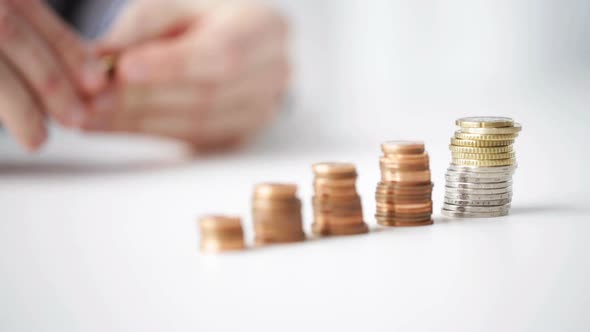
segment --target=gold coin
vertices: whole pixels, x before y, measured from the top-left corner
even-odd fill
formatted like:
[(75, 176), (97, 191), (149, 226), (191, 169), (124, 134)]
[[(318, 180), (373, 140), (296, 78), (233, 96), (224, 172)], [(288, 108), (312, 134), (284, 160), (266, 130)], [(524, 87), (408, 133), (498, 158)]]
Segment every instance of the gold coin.
[(495, 135), (500, 134), (515, 134), (521, 131), (522, 129), (521, 125), (519, 123), (515, 123), (514, 126), (510, 127), (496, 128), (461, 128), (461, 132), (465, 133), (474, 134), (491, 134)]
[(514, 139), (506, 140), (492, 140), (488, 141), (484, 140), (476, 140), (458, 139), (453, 137), (451, 140), (451, 144), (456, 146), (479, 147), (499, 147), (508, 146), (514, 144)]
[(462, 153), (452, 153), (452, 158), (455, 159), (464, 159), (485, 160), (509, 159), (511, 159), (515, 158), (515, 153), (513, 152), (509, 152), (507, 153), (485, 154)]
[(483, 154), (487, 154), (506, 153), (514, 151), (512, 145), (500, 147), (475, 147), (461, 146), (449, 145), (449, 149), (454, 153), (464, 153)]
[(501, 134), (497, 135), (493, 134), (488, 135), (484, 134), (474, 134), (464, 133), (460, 131), (456, 131), (455, 134), (455, 138), (460, 139), (469, 140), (473, 140), (496, 141), (502, 141), (511, 140), (515, 139), (518, 135), (519, 134)]
[(453, 159), (452, 162), (455, 165), (471, 166), (480, 167), (486, 167), (503, 166), (514, 165), (517, 161), (513, 158), (509, 159), (489, 160), (484, 160), (462, 159)]
[(482, 116), (476, 117), (466, 117), (456, 120), (456, 125), (465, 128), (493, 128), (508, 127), (513, 126), (514, 122), (513, 119), (506, 117)]

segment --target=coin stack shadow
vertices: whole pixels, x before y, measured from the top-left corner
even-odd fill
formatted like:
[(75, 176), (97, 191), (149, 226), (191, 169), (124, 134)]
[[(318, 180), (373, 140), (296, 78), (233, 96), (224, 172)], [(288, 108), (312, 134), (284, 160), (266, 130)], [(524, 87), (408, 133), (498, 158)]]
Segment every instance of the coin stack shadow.
[(460, 128), (451, 139), (452, 162), (446, 172), (445, 200), (442, 211), (443, 215), (451, 217), (496, 217), (508, 215), (510, 209), (512, 197), (512, 176), (517, 166), (513, 144), (521, 129), (520, 125), (509, 118), (503, 117), (468, 117), (459, 119), (455, 122)]
[(305, 237), (302, 224), (301, 202), (297, 195), (297, 186), (293, 184), (266, 183), (255, 186), (252, 204), (253, 221), (255, 236), (254, 240), (256, 245), (276, 243), (285, 243), (303, 241)]
[(328, 162), (315, 164), (312, 167), (315, 176), (313, 184), (314, 188), (314, 195), (312, 199), (314, 214), (314, 222), (312, 226), (313, 233), (318, 236), (341, 235), (349, 235), (367, 233), (368, 227), (363, 219), (363, 215), (361, 199), (356, 190), (356, 184), (357, 174), (355, 164), (345, 163)]
[(382, 144), (381, 147), (384, 154), (380, 159), (381, 179), (377, 186), (375, 197), (377, 206), (376, 217), (378, 224), (385, 226), (414, 226), (429, 225), (433, 223), (432, 216), (432, 191), (433, 185), (429, 168), (429, 158), (422, 142), (404, 141), (390, 141)]
[(211, 215), (207, 216), (204, 216), (199, 219), (199, 225), (201, 237), (200, 242), (201, 251), (205, 253), (211, 253), (234, 250), (240, 250), (245, 248), (243, 228), (239, 217), (235, 217), (218, 215)]

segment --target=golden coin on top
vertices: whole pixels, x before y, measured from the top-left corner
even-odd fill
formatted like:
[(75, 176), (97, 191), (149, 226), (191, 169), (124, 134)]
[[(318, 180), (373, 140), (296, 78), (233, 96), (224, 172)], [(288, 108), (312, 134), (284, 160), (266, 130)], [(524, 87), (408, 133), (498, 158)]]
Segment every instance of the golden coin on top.
[(431, 197), (432, 189), (431, 175), (429, 167), (429, 157), (422, 142), (412, 141), (389, 141), (380, 145), (384, 155), (380, 157), (381, 180), (378, 184), (375, 195), (377, 210), (375, 216), (380, 225), (389, 226), (412, 226), (429, 225), (433, 223), (431, 216), (432, 212), (432, 201)]
[(253, 222), (255, 234), (255, 243), (260, 244), (285, 243), (303, 241), (305, 237), (302, 223), (301, 202), (297, 196), (297, 186), (294, 184), (276, 183), (265, 183), (255, 186), (252, 203), (252, 208)]
[(319, 236), (340, 235), (349, 235), (360, 234), (368, 232), (368, 228), (363, 219), (363, 214), (361, 201), (356, 189), (356, 180), (357, 176), (356, 167), (350, 163), (328, 162), (313, 164), (312, 169), (314, 173), (314, 195), (312, 199), (314, 214), (314, 222), (312, 226), (312, 230), (314, 234)]
[(208, 215), (200, 218), (199, 221), (200, 236), (201, 236), (200, 244), (201, 252), (210, 253), (235, 250), (240, 250), (245, 248), (243, 230), (240, 217), (217, 215)]

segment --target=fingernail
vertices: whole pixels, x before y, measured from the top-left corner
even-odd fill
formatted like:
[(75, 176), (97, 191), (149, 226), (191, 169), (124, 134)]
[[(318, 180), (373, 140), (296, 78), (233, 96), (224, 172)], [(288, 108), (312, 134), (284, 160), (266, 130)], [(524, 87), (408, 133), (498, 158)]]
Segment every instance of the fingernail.
[(83, 83), (88, 90), (95, 91), (100, 89), (106, 80), (107, 70), (107, 66), (101, 61), (96, 59), (94, 60), (90, 60), (85, 64), (83, 72)]
[(110, 112), (114, 110), (115, 106), (115, 99), (114, 94), (110, 91), (105, 91), (100, 94), (100, 95), (96, 97), (93, 103), (93, 108), (98, 112)]
[(85, 116), (86, 112), (87, 112), (84, 106), (80, 103), (76, 103), (71, 107), (69, 115), (69, 121), (70, 125), (78, 127), (83, 123)]
[(147, 68), (137, 61), (125, 61), (121, 66), (120, 71), (121, 69), (121, 74), (124, 80), (128, 82), (139, 83), (144, 81), (147, 76)]

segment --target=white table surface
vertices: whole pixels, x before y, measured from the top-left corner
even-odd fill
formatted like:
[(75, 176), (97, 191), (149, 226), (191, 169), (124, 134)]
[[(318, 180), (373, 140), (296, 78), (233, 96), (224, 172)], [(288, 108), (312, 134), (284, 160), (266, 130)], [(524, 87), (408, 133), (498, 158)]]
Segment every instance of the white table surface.
[[(296, 107), (256, 143), (237, 154), (194, 158), (179, 144), (139, 138), (87, 136), (55, 130), (50, 144), (39, 157), (23, 154), (7, 139), (0, 140), (0, 331), (237, 331), (242, 330), (289, 331), (589, 331), (590, 286), (590, 199), (588, 143), (587, 80), (555, 78), (533, 84), (507, 77), (512, 86), (489, 90), (486, 85), (406, 86), (362, 59), (369, 54), (344, 55), (330, 68), (324, 50), (304, 51), (312, 39), (298, 37), (295, 42), (300, 76), (295, 82)], [(328, 159), (356, 162), (366, 219), (373, 230), (367, 235), (326, 239), (312, 239), (303, 243), (253, 249), (234, 254), (207, 256), (199, 254), (195, 222), (198, 215), (211, 212), (243, 215), (249, 242), (252, 238), (249, 202), (252, 186), (259, 181), (286, 181), (299, 183), (307, 230), (310, 225), (311, 163)], [(447, 146), (455, 118), (471, 114), (498, 114), (514, 116), (525, 127), (516, 144), (519, 167), (514, 178), (514, 198), (510, 217), (457, 220), (440, 216), (445, 170), (450, 158)], [(379, 177), (378, 160), (380, 141), (397, 138), (418, 138), (426, 140), (433, 170), (435, 213), (433, 226), (413, 228), (377, 228), (375, 221), (373, 192)], [(404, 86), (404, 93), (396, 93), (392, 86)], [(306, 11), (294, 12), (298, 21)]]

